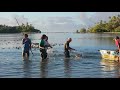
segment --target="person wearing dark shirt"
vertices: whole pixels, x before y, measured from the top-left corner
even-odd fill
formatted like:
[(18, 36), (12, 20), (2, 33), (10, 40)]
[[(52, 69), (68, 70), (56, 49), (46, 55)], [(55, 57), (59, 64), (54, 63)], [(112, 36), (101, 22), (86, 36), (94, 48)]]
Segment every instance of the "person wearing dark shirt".
[(67, 58), (71, 57), (70, 56), (69, 50), (76, 50), (72, 48), (69, 46), (69, 44), (72, 40), (73, 39), (69, 38), (68, 39), (64, 45), (64, 49), (65, 57)]

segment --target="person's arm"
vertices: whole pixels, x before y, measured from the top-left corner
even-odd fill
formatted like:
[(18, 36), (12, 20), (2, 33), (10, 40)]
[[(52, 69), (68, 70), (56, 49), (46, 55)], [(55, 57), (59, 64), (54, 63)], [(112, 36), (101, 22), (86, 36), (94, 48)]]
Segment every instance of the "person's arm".
[(42, 47), (39, 45), (40, 50), (41, 49), (45, 49), (46, 48)]
[(48, 43), (50, 42), (46, 42), (46, 47), (51, 47), (52, 49), (52, 46)]
[(53, 47), (48, 43), (50, 48), (54, 48)]
[(69, 46), (69, 43), (67, 43), (67, 48), (70, 50), (76, 50), (72, 48)]
[(22, 39), (22, 44), (24, 44), (24, 39)]
[(70, 50), (76, 50), (73, 48), (69, 47)]
[(114, 38), (113, 40), (115, 41), (117, 39)]
[(46, 48), (42, 47), (39, 45), (40, 50), (41, 49), (45, 49)]

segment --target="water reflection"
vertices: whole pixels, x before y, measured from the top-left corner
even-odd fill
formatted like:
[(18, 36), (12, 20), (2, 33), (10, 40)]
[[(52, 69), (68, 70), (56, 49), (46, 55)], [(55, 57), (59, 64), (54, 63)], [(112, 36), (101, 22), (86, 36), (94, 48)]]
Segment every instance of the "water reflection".
[(115, 78), (120, 78), (120, 62), (113, 61), (102, 59), (100, 63), (102, 66), (102, 70), (106, 72), (109, 71), (110, 71), (114, 72), (115, 76)]
[(70, 78), (71, 76), (71, 69), (70, 65), (71, 67), (70, 63), (70, 59), (68, 58), (69, 59), (64, 59), (64, 66), (65, 68), (64, 69), (65, 77)]
[(31, 62), (30, 60), (24, 60), (23, 63), (23, 68), (24, 74), (24, 78), (31, 78), (31, 65), (32, 67)]
[(40, 77), (42, 78), (46, 78), (48, 74), (47, 68), (48, 70), (47, 66), (48, 64), (48, 60), (44, 60), (40, 62), (41, 65), (40, 66), (41, 72)]
[(119, 64), (116, 62), (115, 61), (102, 59), (100, 63), (101, 67), (102, 65), (102, 70), (105, 71), (111, 71), (116, 70)]

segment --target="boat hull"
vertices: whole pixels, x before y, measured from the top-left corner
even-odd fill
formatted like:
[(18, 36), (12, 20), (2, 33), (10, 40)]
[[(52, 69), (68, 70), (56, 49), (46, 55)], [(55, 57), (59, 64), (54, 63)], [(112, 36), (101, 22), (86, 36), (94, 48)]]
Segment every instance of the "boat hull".
[(39, 48), (39, 43), (32, 43), (31, 47), (34, 48)]
[(117, 51), (105, 50), (99, 50), (101, 54), (101, 57), (104, 59), (112, 60), (117, 61), (119, 60), (119, 53), (115, 52)]

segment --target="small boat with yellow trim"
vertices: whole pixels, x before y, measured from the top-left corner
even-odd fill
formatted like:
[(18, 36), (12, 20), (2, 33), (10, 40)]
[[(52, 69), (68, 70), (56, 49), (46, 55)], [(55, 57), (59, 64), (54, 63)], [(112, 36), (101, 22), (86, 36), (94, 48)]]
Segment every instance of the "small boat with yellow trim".
[(104, 59), (112, 60), (117, 61), (119, 60), (120, 56), (118, 51), (106, 50), (97, 50), (101, 53), (101, 57)]

